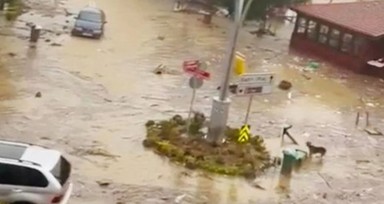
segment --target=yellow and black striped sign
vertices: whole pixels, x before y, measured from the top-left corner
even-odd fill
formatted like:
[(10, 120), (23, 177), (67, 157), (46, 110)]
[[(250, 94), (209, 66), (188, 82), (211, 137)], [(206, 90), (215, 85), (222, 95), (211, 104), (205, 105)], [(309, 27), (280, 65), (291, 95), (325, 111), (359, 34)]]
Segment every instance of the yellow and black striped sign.
[(243, 125), (240, 130), (240, 133), (238, 138), (238, 142), (240, 143), (244, 143), (249, 141), (251, 135), (250, 134), (250, 125)]

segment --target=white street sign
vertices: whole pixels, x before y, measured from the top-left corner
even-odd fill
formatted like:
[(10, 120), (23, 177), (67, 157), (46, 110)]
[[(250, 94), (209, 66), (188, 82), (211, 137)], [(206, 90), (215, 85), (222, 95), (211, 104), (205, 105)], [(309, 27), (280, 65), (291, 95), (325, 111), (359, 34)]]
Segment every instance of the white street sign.
[(249, 74), (245, 74), (241, 76), (238, 82), (237, 93), (235, 93), (239, 96), (249, 96), (261, 94), (266, 94), (271, 93), (273, 88), (274, 74), (272, 73), (253, 73)]
[(241, 96), (246, 96), (262, 94), (268, 94), (272, 92), (272, 88), (274, 88), (270, 85), (265, 86), (257, 85), (239, 85), (237, 88), (237, 90), (236, 95)]
[(245, 74), (241, 75), (239, 81), (238, 80), (239, 85), (242, 84), (254, 84), (265, 85), (269, 85), (273, 83), (274, 79), (274, 74), (272, 73), (248, 73), (250, 74)]

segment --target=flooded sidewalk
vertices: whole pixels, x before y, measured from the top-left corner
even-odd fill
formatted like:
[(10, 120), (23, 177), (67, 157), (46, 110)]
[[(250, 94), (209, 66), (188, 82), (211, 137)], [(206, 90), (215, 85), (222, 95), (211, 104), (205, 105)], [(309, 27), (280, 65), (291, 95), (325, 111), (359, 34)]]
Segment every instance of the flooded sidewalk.
[[(1, 22), (1, 33), (7, 32), (13, 35), (0, 35), (0, 84), (1, 138), (32, 142), (57, 148), (68, 153), (74, 167), (75, 190), (72, 203), (172, 203), (178, 198), (187, 203), (292, 203), (380, 203), (384, 196), (378, 194), (383, 188), (383, 137), (372, 136), (354, 127), (356, 112), (368, 110), (371, 114), (370, 123), (378, 128), (383, 127), (384, 109), (384, 81), (354, 74), (320, 63), (319, 69), (308, 69), (309, 59), (288, 54), (288, 42), (292, 24), (282, 25), (276, 37), (257, 38), (247, 32), (253, 28), (244, 28), (241, 34), (238, 50), (246, 55), (250, 72), (275, 72), (277, 81), (287, 80), (293, 83), (292, 91), (283, 91), (276, 88), (272, 94), (255, 98), (249, 121), (252, 125), (252, 133), (264, 136), (272, 154), (281, 154), (279, 135), (284, 124), (292, 124), (291, 134), (304, 146), (307, 139), (328, 149), (322, 165), (315, 162), (294, 175), (291, 180), (289, 196), (275, 191), (279, 169), (273, 169), (257, 180), (266, 190), (258, 189), (241, 179), (217, 176), (199, 172), (190, 172), (144, 149), (141, 144), (145, 134), (144, 123), (150, 119), (159, 120), (175, 114), (187, 115), (188, 105), (192, 93), (188, 86), (188, 77), (182, 73), (181, 66), (183, 59), (200, 59), (208, 62), (212, 78), (197, 91), (196, 110), (209, 114), (211, 106), (211, 97), (218, 94), (216, 89), (223, 75), (222, 61), (228, 37), (228, 23), (226, 19), (214, 19), (214, 26), (208, 27), (200, 22), (201, 16), (172, 12), (172, 0), (95, 0), (96, 4), (107, 13), (106, 35), (99, 41), (69, 36), (69, 32), (74, 20), (74, 13), (87, 4), (87, 0), (49, 1), (42, 0), (31, 3), (32, 10), (24, 14), (12, 25)], [(245, 116), (247, 99), (233, 96), (229, 123), (233, 126), (240, 126)], [(28, 21), (40, 24), (46, 30), (35, 49), (28, 48)], [(170, 71), (158, 76), (152, 72), (161, 63)], [(108, 181), (108, 185), (100, 186), (97, 181)], [(35, 98), (36, 92), (41, 92), (42, 98)], [(325, 183), (324, 178), (329, 182), (331, 188)]]

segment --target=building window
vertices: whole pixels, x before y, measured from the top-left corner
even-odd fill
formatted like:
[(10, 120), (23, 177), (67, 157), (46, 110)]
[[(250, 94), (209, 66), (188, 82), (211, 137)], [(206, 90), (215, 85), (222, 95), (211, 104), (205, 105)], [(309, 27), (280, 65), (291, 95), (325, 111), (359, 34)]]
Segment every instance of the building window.
[(312, 40), (316, 40), (317, 38), (318, 33), (317, 26), (317, 22), (316, 22), (312, 20), (311, 19), (308, 23), (307, 37)]
[(339, 30), (335, 29), (331, 29), (330, 35), (329, 38), (329, 45), (333, 48), (334, 48), (338, 49), (339, 47), (340, 35), (341, 35)]
[(299, 33), (304, 33), (306, 32), (307, 24), (307, 19), (302, 17), (299, 17), (297, 21), (297, 25), (296, 32)]
[(318, 41), (323, 44), (326, 44), (328, 40), (328, 37), (329, 27), (325, 25), (320, 25), (319, 34), (319, 36)]
[(353, 35), (348, 33), (344, 33), (343, 38), (342, 36), (341, 51), (346, 53), (350, 53), (352, 52), (353, 44)]
[(365, 42), (363, 38), (361, 37), (356, 37), (353, 41), (353, 54), (356, 55), (360, 55)]

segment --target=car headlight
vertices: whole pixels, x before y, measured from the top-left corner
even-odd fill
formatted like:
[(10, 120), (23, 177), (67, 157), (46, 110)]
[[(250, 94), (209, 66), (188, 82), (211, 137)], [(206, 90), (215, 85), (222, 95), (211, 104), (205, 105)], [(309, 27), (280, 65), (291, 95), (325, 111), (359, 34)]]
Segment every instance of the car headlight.
[(99, 30), (94, 30), (93, 32), (97, 34), (99, 34), (103, 31)]
[(80, 31), (84, 30), (83, 29), (82, 27), (75, 27), (75, 30)]

